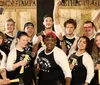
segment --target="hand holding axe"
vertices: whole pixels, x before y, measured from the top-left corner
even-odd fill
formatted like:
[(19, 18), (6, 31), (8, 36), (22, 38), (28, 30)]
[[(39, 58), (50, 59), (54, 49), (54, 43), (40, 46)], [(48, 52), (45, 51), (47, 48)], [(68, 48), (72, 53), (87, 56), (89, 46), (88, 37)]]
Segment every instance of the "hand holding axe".
[[(24, 66), (21, 66), (20, 73), (20, 74), (24, 73)], [(29, 55), (25, 55), (24, 61), (25, 59), (27, 61), (29, 57)]]

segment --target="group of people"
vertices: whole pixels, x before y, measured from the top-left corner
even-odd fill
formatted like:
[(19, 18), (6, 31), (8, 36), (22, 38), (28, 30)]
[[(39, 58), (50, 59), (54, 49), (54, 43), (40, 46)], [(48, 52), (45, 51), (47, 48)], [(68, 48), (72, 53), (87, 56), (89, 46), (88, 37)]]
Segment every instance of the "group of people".
[[(1, 73), (0, 85), (18, 85), (22, 82), (22, 85), (99, 85), (100, 83), (100, 77), (98, 77), (99, 73), (100, 65), (100, 31), (96, 32), (95, 29), (99, 30), (99, 25), (98, 20), (100, 14), (100, 10), (96, 15), (93, 20), (93, 22), (91, 21), (86, 21), (83, 26), (84, 30), (84, 34), (78, 38), (74, 32), (77, 27), (77, 22), (73, 19), (69, 19), (64, 22), (65, 32), (62, 29), (59, 18), (59, 6), (60, 0), (55, 0), (55, 4), (53, 14), (53, 18), (49, 15), (45, 15), (43, 19), (44, 30), (39, 33), (35, 34), (34, 28), (34, 24), (30, 22), (25, 23), (23, 31), (17, 31), (15, 36), (14, 29), (15, 31), (15, 21), (12, 19), (8, 19), (5, 24), (5, 31), (4, 33), (0, 31), (0, 75)], [(19, 81), (13, 82), (10, 81), (14, 79), (19, 79)], [(53, 29), (53, 24), (54, 26), (54, 32)], [(24, 68), (23, 72), (22, 68)]]
[[(0, 72), (1, 76), (0, 85), (7, 85), (5, 84), (14, 85), (18, 85), (20, 81), (20, 77), (21, 79), (22, 77), (23, 85), (33, 85), (33, 80), (35, 80), (34, 67), (33, 69), (34, 65), (34, 55), (32, 51), (33, 46), (32, 42), (32, 38), (34, 34), (34, 27), (33, 23), (29, 22), (25, 23), (24, 27), (24, 31), (18, 31), (15, 36), (14, 32), (15, 28), (15, 23), (13, 19), (8, 19), (5, 24), (5, 31), (4, 33), (0, 31)], [(20, 72), (22, 66), (24, 66), (24, 71), (25, 72), (21, 73)], [(10, 82), (14, 79), (19, 79), (19, 81), (15, 82)], [(28, 59), (24, 59), (27, 57), (28, 55)]]

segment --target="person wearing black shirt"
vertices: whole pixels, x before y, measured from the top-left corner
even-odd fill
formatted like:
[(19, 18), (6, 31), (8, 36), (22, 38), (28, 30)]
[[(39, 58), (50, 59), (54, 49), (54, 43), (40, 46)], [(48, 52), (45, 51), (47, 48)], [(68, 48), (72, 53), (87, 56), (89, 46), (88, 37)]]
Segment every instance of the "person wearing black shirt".
[[(44, 40), (46, 45), (46, 46), (41, 47), (39, 50), (36, 58), (35, 63), (37, 66), (37, 68), (36, 68), (39, 72), (39, 76), (38, 85), (61, 85), (59, 84), (64, 85), (70, 85), (71, 77), (71, 72), (70, 70), (68, 61), (66, 55), (63, 51), (64, 50), (62, 50), (56, 46), (55, 47), (57, 39), (57, 38), (55, 34), (56, 33), (50, 32), (48, 32), (45, 36)], [(59, 54), (60, 52), (60, 56)]]
[(15, 21), (14, 20), (10, 18), (10, 19), (7, 20), (5, 24), (5, 33), (4, 31), (6, 38), (5, 43), (7, 44), (6, 48), (9, 49), (10, 49), (11, 44), (14, 39), (15, 34), (14, 36), (15, 25)]
[[(21, 77), (24, 83), (24, 85), (33, 85), (33, 79), (32, 81), (33, 73), (33, 62), (32, 57), (28, 54), (26, 52), (24, 49), (26, 46), (28, 42), (28, 36), (26, 32), (24, 32), (18, 31), (17, 36), (16, 34), (17, 44), (16, 43), (15, 48), (11, 49), (9, 55), (8, 54), (7, 67), (7, 71), (9, 72), (9, 76), (11, 76), (8, 78), (13, 79)], [(24, 65), (24, 74), (23, 72), (20, 76), (20, 72), (19, 74), (22, 65), (23, 67)], [(18, 85), (18, 83), (11, 83), (11, 85)], [(23, 59), (27, 56), (25, 55), (28, 55), (28, 58), (27, 60)]]

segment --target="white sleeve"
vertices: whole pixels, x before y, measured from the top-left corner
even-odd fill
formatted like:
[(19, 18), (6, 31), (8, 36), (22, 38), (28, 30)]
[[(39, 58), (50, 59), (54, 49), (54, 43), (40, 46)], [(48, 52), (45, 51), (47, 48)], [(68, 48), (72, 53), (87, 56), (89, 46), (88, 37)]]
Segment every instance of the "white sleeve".
[(87, 54), (83, 56), (83, 63), (87, 70), (87, 72), (86, 81), (84, 81), (90, 83), (94, 75), (94, 66), (93, 61), (90, 55), (86, 53)]
[(11, 49), (15, 48), (15, 46), (17, 42), (16, 38), (15, 37), (10, 46), (10, 50)]
[(16, 50), (14, 50), (12, 49), (9, 54), (8, 56), (7, 63), (7, 71), (11, 71), (14, 70), (13, 67), (14, 62), (16, 61), (16, 56), (17, 58), (16, 54)]
[(55, 31), (57, 36), (59, 36), (60, 33), (62, 33), (63, 37), (65, 35), (64, 31), (62, 29), (60, 24), (56, 25), (54, 25), (54, 31)]
[(37, 43), (38, 41), (38, 36), (36, 35), (35, 34), (32, 40), (33, 45)]
[(6, 64), (6, 54), (2, 51), (0, 50), (1, 53), (3, 57), (1, 61), (0, 69), (3, 68), (5, 68)]
[[(65, 79), (67, 77), (71, 77), (71, 71), (69, 66), (68, 59), (65, 53), (60, 49), (57, 50), (57, 48), (54, 53), (54, 57), (55, 61), (61, 68), (65, 76)], [(59, 54), (60, 52), (60, 56)]]

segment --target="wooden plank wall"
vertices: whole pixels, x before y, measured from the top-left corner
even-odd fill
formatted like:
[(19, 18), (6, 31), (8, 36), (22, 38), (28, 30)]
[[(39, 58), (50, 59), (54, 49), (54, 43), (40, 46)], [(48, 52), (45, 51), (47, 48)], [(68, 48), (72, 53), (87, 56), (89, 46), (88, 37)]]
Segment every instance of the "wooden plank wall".
[[(3, 13), (4, 14), (0, 15), (0, 30), (3, 31), (4, 31), (4, 25), (5, 21), (9, 18), (13, 18), (15, 20), (16, 24), (16, 30), (20, 30), (18, 29), (22, 30), (25, 23), (29, 21), (33, 22), (35, 26), (36, 30), (34, 31), (37, 32), (37, 10), (36, 3), (33, 7), (33, 5), (31, 6), (27, 6), (27, 3), (24, 4), (20, 1), (25, 1), (23, 0), (19, 0), (20, 2), (22, 4), (18, 4), (18, 2), (14, 2), (17, 4), (14, 4), (10, 3), (10, 5), (8, 4), (7, 3), (3, 5), (5, 6), (1, 6), (2, 4), (0, 6), (1, 7), (5, 8), (4, 9)], [(63, 30), (65, 30), (63, 26), (64, 21), (70, 18), (72, 18), (76, 19), (78, 26), (77, 24), (77, 28), (75, 32), (80, 36), (83, 32), (83, 27), (82, 27), (84, 22), (87, 20), (92, 20), (93, 18), (93, 17), (100, 8), (100, 5), (99, 8), (94, 6), (92, 6), (91, 8), (90, 4), (88, 8), (83, 6), (60, 6), (59, 8), (60, 20), (62, 27)], [(16, 0), (7, 0), (9, 1), (8, 3), (11, 1), (18, 1)], [(79, 0), (77, 1), (82, 1), (80, 0)], [(65, 0), (67, 1), (69, 0)], [(94, 5), (94, 3), (92, 4)], [(97, 3), (96, 5), (98, 5)], [(4, 5), (8, 5), (6, 6)], [(29, 0), (26, 0), (27, 1)], [(16, 5), (18, 6), (15, 6)]]
[(83, 23), (87, 20), (91, 20), (91, 22), (96, 13), (99, 9), (86, 9), (82, 8), (84, 9), (77, 8), (71, 7), (73, 8), (63, 7), (59, 7), (60, 20), (62, 27), (63, 30), (65, 31), (63, 24), (64, 22), (65, 21), (70, 18), (71, 18), (75, 19), (77, 23), (77, 27), (75, 31), (75, 32), (78, 36), (82, 35), (84, 31), (83, 28)]
[[(0, 14), (0, 30), (3, 31), (4, 31), (4, 25), (6, 20), (10, 18), (14, 19), (14, 20), (16, 23), (16, 30), (20, 30), (18, 29), (23, 30), (23, 28), (25, 23), (30, 21), (31, 22), (35, 25), (35, 29), (37, 24), (36, 23), (36, 7), (32, 7), (34, 8), (13, 8), (15, 9), (11, 8), (4, 8), (4, 10), (2, 14), (1, 16)], [(36, 29), (35, 31), (37, 31)]]

